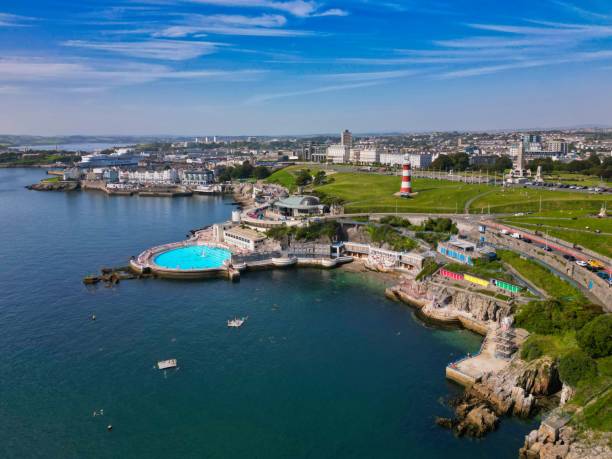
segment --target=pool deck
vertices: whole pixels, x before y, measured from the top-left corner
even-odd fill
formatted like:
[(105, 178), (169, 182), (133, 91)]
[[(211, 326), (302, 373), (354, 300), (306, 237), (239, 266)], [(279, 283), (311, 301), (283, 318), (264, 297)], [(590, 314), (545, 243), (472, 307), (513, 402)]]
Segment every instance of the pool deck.
[(207, 268), (189, 269), (170, 268), (158, 265), (155, 261), (156, 257), (165, 252), (182, 248), (196, 246), (220, 248), (228, 251), (234, 255), (244, 255), (246, 251), (232, 247), (227, 244), (212, 242), (208, 236), (199, 232), (190, 238), (184, 241), (166, 244), (151, 248), (144, 251), (138, 257), (130, 259), (130, 268), (137, 273), (152, 273), (161, 278), (178, 279), (226, 278), (232, 280), (239, 280), (242, 271), (250, 270), (273, 269), (285, 268), (294, 266), (305, 267), (333, 268), (352, 261), (352, 257), (328, 258), (303, 258), (292, 256), (275, 256), (260, 260), (236, 263), (232, 256), (224, 262), (223, 266)]

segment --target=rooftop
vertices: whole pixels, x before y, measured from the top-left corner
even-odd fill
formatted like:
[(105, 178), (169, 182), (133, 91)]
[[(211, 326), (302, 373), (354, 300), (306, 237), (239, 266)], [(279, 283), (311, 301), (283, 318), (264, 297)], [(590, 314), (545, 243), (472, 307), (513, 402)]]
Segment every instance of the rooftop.
[(227, 234), (239, 236), (253, 241), (260, 241), (266, 239), (265, 235), (257, 231), (245, 228), (237, 227), (233, 227), (225, 230), (224, 233)]
[(476, 248), (476, 244), (472, 243), (472, 242), (455, 239), (446, 242), (446, 244), (452, 245), (461, 249), (466, 250), (473, 250)]
[(320, 202), (318, 198), (314, 196), (305, 196), (297, 195), (295, 196), (290, 196), (286, 198), (280, 200), (275, 203), (275, 206), (288, 208), (305, 209), (319, 206)]

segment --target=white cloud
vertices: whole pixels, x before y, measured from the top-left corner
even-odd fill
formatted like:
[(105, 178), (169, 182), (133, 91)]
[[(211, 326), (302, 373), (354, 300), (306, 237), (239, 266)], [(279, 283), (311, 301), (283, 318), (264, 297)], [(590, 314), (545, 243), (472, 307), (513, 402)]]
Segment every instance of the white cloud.
[(189, 14), (183, 16), (181, 22), (154, 32), (153, 35), (159, 37), (185, 37), (191, 35), (204, 33), (209, 34), (249, 36), (292, 37), (313, 35), (314, 32), (286, 29), (281, 28), (287, 23), (285, 16), (265, 14), (258, 16), (230, 15), (211, 15)]
[(217, 52), (219, 48), (224, 45), (219, 43), (200, 41), (162, 40), (154, 39), (153, 40), (126, 42), (95, 42), (76, 40), (67, 41), (63, 43), (64, 46), (82, 48), (110, 52), (128, 56), (145, 58), (177, 61), (190, 59)]
[(561, 7), (567, 10), (585, 18), (594, 19), (609, 19), (610, 15), (603, 14), (594, 12), (570, 3), (558, 0), (551, 0), (552, 3)]
[(323, 16), (346, 16), (348, 12), (336, 8), (328, 10), (320, 11), (320, 4), (314, 1), (306, 0), (290, 0), (286, 1), (276, 0), (183, 0), (195, 3), (229, 7), (240, 7), (263, 8), (285, 12), (298, 17)]
[(148, 64), (132, 62), (102, 61), (55, 61), (39, 58), (13, 58), (9, 59), (0, 59), (0, 84), (29, 83), (41, 88), (44, 84), (51, 85), (63, 84), (65, 90), (78, 90), (83, 93), (88, 88), (104, 87), (106, 88), (147, 83), (163, 80), (186, 80), (217, 79), (221, 78), (225, 81), (238, 81), (249, 80), (259, 76), (264, 72), (257, 70), (243, 70), (235, 71), (206, 69), (208, 70), (176, 70), (164, 65)]
[(564, 57), (552, 58), (548, 59), (544, 58), (536, 60), (529, 60), (507, 64), (469, 68), (443, 73), (438, 76), (441, 79), (461, 78), (491, 74), (509, 70), (530, 68), (564, 64), (575, 63), (580, 63), (592, 61), (612, 59), (612, 51), (602, 50), (604, 51), (582, 52), (568, 55)]
[(6, 13), (0, 13), (0, 27), (24, 27), (28, 25), (29, 21), (35, 20), (31, 17), (22, 16)]
[(396, 70), (394, 71), (372, 72), (363, 72), (341, 73), (322, 75), (323, 78), (340, 80), (345, 81), (376, 81), (401, 78), (415, 75), (422, 72), (418, 70)]
[(313, 16), (318, 17), (322, 17), (333, 16), (342, 17), (350, 15), (347, 11), (336, 8), (331, 8), (333, 9), (326, 10), (319, 13), (314, 14)]
[(378, 85), (383, 83), (385, 81), (372, 81), (368, 82), (340, 85), (333, 85), (295, 91), (271, 94), (264, 94), (251, 97), (245, 102), (248, 104), (253, 104), (281, 98), (295, 97), (314, 94), (354, 89)]
[(0, 85), (0, 94), (9, 95), (14, 95), (23, 93), (23, 88), (19, 86), (11, 85)]

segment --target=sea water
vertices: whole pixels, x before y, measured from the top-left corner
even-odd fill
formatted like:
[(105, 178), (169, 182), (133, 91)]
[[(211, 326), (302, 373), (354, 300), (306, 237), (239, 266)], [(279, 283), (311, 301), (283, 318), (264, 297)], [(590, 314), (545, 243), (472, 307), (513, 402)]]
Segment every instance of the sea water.
[[(129, 257), (155, 245), (182, 240), (188, 231), (230, 218), (232, 206), (222, 197), (161, 198), (111, 197), (95, 192), (47, 193), (23, 189), (43, 177), (41, 170), (0, 168), (0, 458), (318, 458), (514, 458), (532, 424), (503, 418), (500, 429), (482, 440), (459, 439), (433, 423), (436, 415), (451, 415), (444, 401), (462, 390), (444, 379), (445, 364), (480, 347), (481, 338), (468, 331), (439, 329), (421, 323), (410, 308), (383, 297), (384, 286), (378, 278), (339, 270), (295, 269), (245, 273), (238, 284), (224, 280), (178, 281), (152, 279), (124, 281), (113, 287), (82, 285), (82, 278), (107, 266), (126, 265)], [(177, 358), (179, 369), (163, 371), (155, 370), (156, 361)], [(249, 316), (243, 328), (228, 329), (227, 319)]]

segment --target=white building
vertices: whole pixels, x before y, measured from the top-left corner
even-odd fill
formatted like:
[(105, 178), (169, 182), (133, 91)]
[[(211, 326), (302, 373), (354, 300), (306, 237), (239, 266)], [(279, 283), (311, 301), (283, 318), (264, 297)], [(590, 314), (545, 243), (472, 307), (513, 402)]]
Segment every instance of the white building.
[(350, 152), (350, 148), (348, 145), (336, 144), (334, 145), (330, 145), (327, 149), (327, 160), (328, 160), (336, 164), (340, 164), (349, 162)]
[(409, 159), (412, 169), (423, 169), (431, 166), (433, 159), (433, 154), (429, 153), (417, 153), (413, 154), (409, 154)]
[(166, 185), (171, 184), (175, 184), (179, 182), (179, 175), (176, 169), (166, 169), (162, 170), (146, 170), (124, 171), (120, 171), (119, 178), (121, 182), (144, 184), (161, 184)]
[(565, 156), (568, 152), (568, 143), (562, 140), (552, 140), (547, 143), (547, 150), (551, 152), (557, 152)]
[(392, 166), (401, 165), (403, 162), (403, 156), (405, 155), (398, 153), (381, 153), (380, 156), (379, 162), (382, 164)]
[[(428, 167), (432, 164), (434, 157), (433, 153), (410, 153), (408, 155), (411, 166), (414, 169), (423, 169)], [(404, 154), (396, 153), (381, 153), (379, 161), (382, 164), (391, 166), (402, 165), (403, 163)]]
[(179, 175), (180, 177), (180, 181), (183, 185), (194, 186), (203, 185), (207, 185), (214, 182), (214, 173), (209, 170), (182, 170)]
[(369, 146), (365, 147), (356, 147), (350, 149), (349, 157), (349, 161), (358, 164), (371, 164), (380, 162), (381, 150), (373, 146)]
[(237, 227), (232, 227), (223, 231), (223, 241), (228, 244), (248, 250), (255, 251), (264, 243), (266, 236), (261, 233), (250, 229)]

